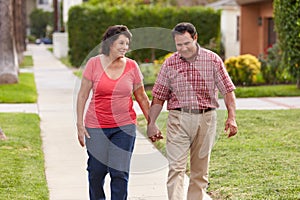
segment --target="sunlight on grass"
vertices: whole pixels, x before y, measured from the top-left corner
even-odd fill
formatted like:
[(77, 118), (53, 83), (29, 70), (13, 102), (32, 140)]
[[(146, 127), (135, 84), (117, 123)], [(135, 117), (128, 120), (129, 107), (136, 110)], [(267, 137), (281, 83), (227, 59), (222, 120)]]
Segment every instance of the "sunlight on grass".
[(300, 96), (300, 91), (298, 88), (297, 90), (296, 84), (292, 85), (277, 85), (259, 86), (239, 87), (235, 90), (236, 97), (240, 98), (257, 97), (275, 97), (294, 96)]
[(22, 62), (19, 67), (22, 68), (26, 68), (33, 67), (33, 65), (34, 65), (32, 56), (28, 55), (24, 56), (24, 58)]
[[(228, 139), (226, 134), (220, 134), (212, 153), (210, 165), (210, 185), (209, 189), (214, 199), (240, 199), (245, 200), (262, 199), (271, 199), (275, 200), (280, 199), (299, 199), (300, 189), (300, 177), (299, 173), (300, 169), (300, 131), (299, 127), (300, 109), (293, 110), (270, 110), (272, 111), (240, 110), (237, 111), (237, 120), (239, 128), (239, 134), (233, 138)], [(158, 124), (164, 134), (166, 131), (166, 127), (167, 113), (161, 113)], [(138, 116), (138, 121), (139, 129), (143, 134), (145, 131), (146, 122), (142, 116)], [(156, 145), (161, 151), (165, 153), (165, 139)], [(223, 126), (220, 123), (218, 132), (222, 132)], [(218, 120), (222, 121), (223, 116)]]
[(61, 60), (60, 61), (65, 65), (68, 67), (72, 67), (72, 65), (70, 61), (69, 57), (63, 57), (59, 59)]
[(19, 83), (15, 84), (6, 84), (0, 85), (0, 92), (1, 90), (0, 97), (0, 103), (35, 103), (37, 100), (37, 93), (34, 78), (34, 74), (32, 73), (20, 73), (19, 76)]

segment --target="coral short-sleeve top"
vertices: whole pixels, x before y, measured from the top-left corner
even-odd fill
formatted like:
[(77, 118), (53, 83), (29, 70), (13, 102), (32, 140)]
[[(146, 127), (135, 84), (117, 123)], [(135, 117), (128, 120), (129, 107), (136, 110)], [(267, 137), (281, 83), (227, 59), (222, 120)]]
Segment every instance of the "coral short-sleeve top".
[(91, 58), (90, 58), (86, 65), (83, 75), (86, 79), (90, 80), (93, 84), (92, 89), (92, 97), (87, 110), (85, 117), (85, 126), (91, 128), (109, 128), (118, 127), (130, 124), (136, 124), (136, 114), (133, 108), (133, 102), (132, 98), (133, 88), (134, 84), (138, 84), (142, 82), (143, 77), (139, 68), (136, 62), (132, 59), (126, 58), (126, 63), (125, 68), (123, 72), (119, 78), (115, 79), (111, 79), (106, 73), (101, 63), (100, 56), (96, 56)]

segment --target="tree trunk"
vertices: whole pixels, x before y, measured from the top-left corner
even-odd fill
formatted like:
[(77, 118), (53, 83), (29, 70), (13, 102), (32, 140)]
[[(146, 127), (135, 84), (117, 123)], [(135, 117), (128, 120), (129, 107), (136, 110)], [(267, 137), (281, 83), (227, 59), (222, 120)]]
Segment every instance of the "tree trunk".
[(23, 0), (13, 0), (13, 13), (14, 21), (13, 19), (14, 25), (14, 35), (16, 46), (16, 50), (18, 57), (18, 63), (20, 64), (23, 60), (23, 53), (26, 49), (26, 40), (25, 42), (26, 36), (26, 2)]
[(58, 4), (58, 0), (53, 0), (54, 16), (54, 20), (53, 18), (54, 22), (54, 32), (58, 32), (59, 30), (59, 24), (58, 26), (59, 22), (59, 17)]
[(12, 8), (13, 4), (13, 0), (0, 0), (0, 20), (1, 18), (0, 25), (0, 80), (0, 84), (13, 83), (17, 83), (18, 81), (18, 63), (16, 50), (15, 46), (13, 26), (13, 12)]

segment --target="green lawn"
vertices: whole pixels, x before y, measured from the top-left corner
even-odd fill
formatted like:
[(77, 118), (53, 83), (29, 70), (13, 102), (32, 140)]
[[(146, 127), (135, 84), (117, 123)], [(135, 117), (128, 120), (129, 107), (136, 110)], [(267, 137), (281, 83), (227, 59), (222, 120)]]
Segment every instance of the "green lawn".
[(34, 63), (33, 65), (33, 60), (32, 56), (28, 55), (26, 56), (24, 56), (24, 58), (22, 62), (21, 64), (20, 62), (20, 68), (26, 68), (33, 67)]
[(44, 172), (44, 160), (41, 146), (40, 127), (40, 120), (38, 115), (34, 114), (12, 113), (0, 113), (0, 125), (8, 138), (8, 140), (0, 141), (0, 199), (7, 200), (31, 199), (32, 200), (45, 200), (49, 199), (48, 189)]
[(19, 76), (19, 83), (15, 84), (8, 84), (0, 85), (0, 103), (35, 103), (37, 100), (37, 94), (36, 87), (34, 79), (34, 74), (32, 73), (20, 73)]
[(240, 98), (257, 97), (275, 97), (294, 96), (300, 96), (300, 89), (297, 89), (296, 84), (292, 84), (294, 85), (277, 85), (259, 86), (239, 87), (237, 87), (236, 91), (235, 89), (236, 97)]
[[(300, 108), (293, 110), (274, 110), (270, 111), (242, 110), (237, 110), (237, 120), (239, 128), (239, 132), (237, 136), (229, 139), (222, 131), (225, 117), (225, 111), (218, 111), (218, 130), (219, 136), (212, 153), (210, 167), (210, 185), (209, 189), (214, 199), (228, 199), (251, 200), (256, 199), (267, 200), (291, 200), (300, 199), (300, 136), (299, 122), (300, 114)], [(158, 124), (164, 134), (166, 131), (166, 125), (167, 113), (161, 113)], [(145, 127), (145, 119), (140, 115), (138, 119), (139, 129), (142, 133), (146, 130), (140, 127)], [(157, 144), (158, 148), (165, 154), (165, 139)]]

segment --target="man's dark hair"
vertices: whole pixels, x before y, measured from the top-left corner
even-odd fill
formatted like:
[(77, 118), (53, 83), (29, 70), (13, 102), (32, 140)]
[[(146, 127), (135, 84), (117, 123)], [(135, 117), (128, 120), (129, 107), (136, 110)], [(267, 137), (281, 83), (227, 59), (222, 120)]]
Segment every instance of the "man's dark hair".
[(100, 52), (106, 55), (109, 55), (110, 51), (110, 46), (114, 43), (112, 42), (116, 41), (121, 34), (127, 37), (129, 40), (130, 42), (132, 35), (131, 33), (125, 25), (113, 25), (115, 26), (110, 26), (105, 32), (102, 37), (100, 48)]
[(197, 33), (195, 26), (192, 24), (187, 22), (183, 22), (178, 24), (173, 28), (172, 33), (173, 38), (174, 38), (176, 34), (185, 34), (183, 33), (188, 32), (192, 37), (193, 39)]

